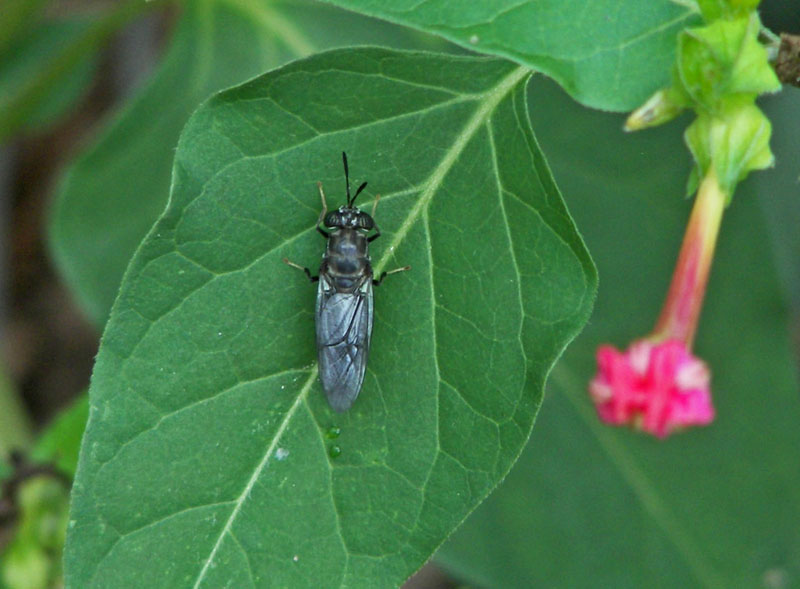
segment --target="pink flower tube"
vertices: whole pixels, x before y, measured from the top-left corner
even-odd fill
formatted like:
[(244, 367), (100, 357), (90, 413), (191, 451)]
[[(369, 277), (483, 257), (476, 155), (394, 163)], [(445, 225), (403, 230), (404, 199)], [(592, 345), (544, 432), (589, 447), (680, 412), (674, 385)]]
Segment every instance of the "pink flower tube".
[(627, 351), (621, 352), (608, 345), (600, 346), (597, 352), (598, 372), (590, 384), (589, 390), (601, 420), (612, 425), (628, 425), (661, 438), (687, 426), (704, 425), (713, 421), (715, 413), (711, 398), (710, 372), (704, 362), (692, 355), (691, 348), (699, 317), (722, 215), (727, 200), (712, 168), (701, 183), (688, 225), (667, 297), (653, 333), (631, 344)]

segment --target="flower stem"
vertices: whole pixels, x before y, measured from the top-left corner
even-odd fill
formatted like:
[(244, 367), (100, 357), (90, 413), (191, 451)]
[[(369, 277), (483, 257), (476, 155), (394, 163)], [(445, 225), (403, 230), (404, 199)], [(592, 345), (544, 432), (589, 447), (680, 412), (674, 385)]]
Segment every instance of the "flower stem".
[(655, 340), (677, 339), (684, 342), (691, 348), (698, 321), (723, 212), (728, 198), (721, 189), (712, 165), (699, 188), (667, 296), (660, 316), (651, 337)]

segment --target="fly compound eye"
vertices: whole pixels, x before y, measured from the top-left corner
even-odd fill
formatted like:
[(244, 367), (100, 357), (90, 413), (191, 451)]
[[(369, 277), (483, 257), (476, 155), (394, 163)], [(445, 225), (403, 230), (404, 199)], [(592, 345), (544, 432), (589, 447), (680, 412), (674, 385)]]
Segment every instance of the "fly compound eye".
[(374, 226), (374, 222), (372, 218), (368, 214), (364, 213), (359, 213), (357, 220), (357, 224), (358, 228), (367, 230), (371, 230)]
[(341, 225), (340, 220), (340, 216), (338, 212), (330, 212), (326, 214), (324, 219), (324, 223), (326, 227), (336, 227)]

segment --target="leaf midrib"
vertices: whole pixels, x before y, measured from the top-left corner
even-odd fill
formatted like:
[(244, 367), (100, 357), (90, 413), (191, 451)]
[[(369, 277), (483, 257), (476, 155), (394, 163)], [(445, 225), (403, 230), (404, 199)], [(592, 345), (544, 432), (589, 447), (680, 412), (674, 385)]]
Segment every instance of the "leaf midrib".
[[(252, 260), (245, 266), (223, 271), (214, 271), (206, 267), (184, 252), (176, 245), (175, 249), (162, 255), (176, 253), (197, 267), (212, 274), (210, 281), (227, 274), (236, 273), (245, 271), (279, 248), (283, 247), (311, 230), (306, 229), (301, 232), (291, 236), (276, 244)], [(497, 92), (502, 86), (504, 82), (516, 72), (521, 72), (515, 83), (530, 71), (520, 66), (490, 90), (482, 94), (470, 95), (462, 99), (450, 101), (437, 106), (437, 108), (446, 104), (453, 104), (471, 99), (478, 101), (479, 105), (476, 114), (482, 112), (487, 116), (504, 95)], [(318, 136), (285, 149), (269, 153), (250, 156), (245, 155), (227, 164), (204, 180), (204, 186), (198, 195), (182, 205), (184, 209), (205, 192), (205, 187), (210, 181), (234, 166), (240, 164), (242, 160), (257, 159), (266, 157), (273, 158), (285, 152), (293, 151), (306, 144), (319, 138)], [(132, 355), (151, 327), (164, 317), (179, 308), (191, 293), (186, 293), (178, 305), (169, 309), (157, 317), (144, 317), (150, 324), (147, 329), (139, 338), (130, 352)], [(431, 183), (436, 177), (441, 165), (424, 181), (419, 183), (418, 187), (425, 187), (422, 196), (430, 200), (443, 179), (445, 172), (440, 170), (440, 177), (435, 187), (431, 191)], [(395, 236), (390, 248), (386, 249), (384, 254), (374, 266), (376, 273), (380, 272), (387, 261), (389, 255), (402, 239)], [(403, 236), (407, 233), (421, 211), (423, 207), (414, 207), (403, 225), (405, 229)], [(383, 202), (387, 202), (397, 196), (407, 194), (410, 189), (405, 189), (382, 197)], [(157, 256), (145, 261), (139, 270), (141, 272), (162, 256)], [(483, 101), (488, 99), (493, 101), (492, 109), (487, 110), (479, 108)], [(473, 134), (482, 123), (479, 119), (471, 130)], [(473, 117), (459, 136), (464, 135), (471, 123), (475, 122)], [(172, 207), (172, 193), (170, 195), (167, 210)], [(419, 115), (420, 111), (415, 111), (402, 116)], [(175, 190), (175, 176), (172, 184), (171, 193)], [(151, 233), (157, 231), (158, 223), (151, 229)], [(462, 145), (457, 145), (461, 150), (466, 144), (465, 140)], [(513, 87), (512, 83), (505, 91)], [(206, 283), (197, 288), (204, 287)], [(352, 130), (354, 126), (347, 129)], [(379, 121), (384, 122), (385, 118)]]
[(318, 366), (314, 364), (307, 379), (294, 402), (287, 412), (262, 458), (237, 499), (233, 509), (218, 537), (193, 586), (197, 589), (204, 578), (225, 538), (229, 535), (234, 522), (246, 500), (264, 469), (267, 465), (285, 431), (299, 407), (303, 405), (306, 397), (318, 374)]
[(474, 114), (467, 122), (442, 160), (423, 184), (425, 188), (406, 219), (394, 234), (389, 246), (385, 248), (384, 253), (374, 265), (376, 275), (382, 271), (389, 257), (405, 238), (408, 233), (421, 214), (427, 207), (453, 165), (468, 143), (480, 127), (486, 121), (502, 99), (524, 78), (531, 73), (529, 69), (521, 66), (516, 68), (491, 89), (482, 94)]

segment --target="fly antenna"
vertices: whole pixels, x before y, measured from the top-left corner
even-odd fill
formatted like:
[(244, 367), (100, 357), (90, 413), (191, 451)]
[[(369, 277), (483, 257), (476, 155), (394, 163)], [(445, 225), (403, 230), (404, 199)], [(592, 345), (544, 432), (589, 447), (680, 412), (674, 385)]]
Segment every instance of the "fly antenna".
[(350, 202), (351, 207), (357, 197), (363, 190), (367, 185), (366, 181), (360, 185), (355, 194)]
[(355, 195), (351, 197), (349, 178), (349, 171), (347, 157), (344, 151), (342, 153), (346, 182), (347, 206), (351, 207), (357, 197), (364, 189), (367, 185), (367, 182), (363, 182), (358, 188), (355, 193)]
[(343, 150), (342, 155), (346, 181), (347, 206), (349, 207), (351, 204), (350, 190), (348, 165), (346, 153)]

